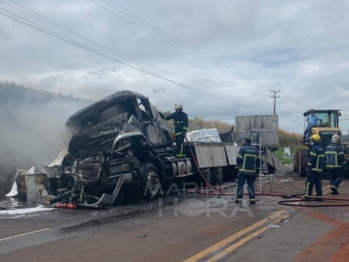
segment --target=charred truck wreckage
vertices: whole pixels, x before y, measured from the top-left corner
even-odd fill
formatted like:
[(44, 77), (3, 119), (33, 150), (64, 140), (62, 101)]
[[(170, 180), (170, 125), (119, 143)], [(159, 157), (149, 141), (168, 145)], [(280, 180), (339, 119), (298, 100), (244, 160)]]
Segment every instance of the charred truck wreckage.
[(47, 170), (52, 173), (53, 177), (50, 188), (55, 197), (50, 197), (51, 203), (57, 201), (68, 201), (84, 206), (109, 206), (115, 201), (122, 186), (127, 190), (143, 194), (147, 198), (153, 198), (160, 192), (161, 182), (173, 178), (178, 174), (184, 176), (191, 174), (191, 165), (189, 159), (175, 159), (170, 135), (165, 124), (161, 119), (156, 109), (147, 98), (139, 94), (128, 91), (119, 91), (79, 111), (68, 119), (66, 126), (73, 135), (68, 147), (68, 153), (64, 158), (61, 166), (55, 166)]
[[(111, 205), (121, 198), (138, 196), (149, 200), (155, 197), (175, 180), (192, 176), (203, 179), (206, 184), (220, 183), (226, 178), (232, 178), (233, 173), (236, 173), (236, 158), (239, 148), (235, 143), (189, 141), (185, 142), (187, 158), (175, 158), (175, 146), (165, 123), (147, 97), (135, 92), (127, 91), (119, 91), (79, 111), (70, 117), (66, 123), (66, 127), (71, 134), (71, 139), (66, 149), (48, 166), (44, 166), (40, 174), (31, 173), (36, 177), (31, 180), (38, 184), (35, 188), (29, 190), (27, 181), (27, 192), (31, 191), (38, 195), (39, 200), (47, 204), (66, 203), (73, 203), (77, 206), (86, 207), (106, 207)], [(20, 193), (24, 179), (17, 174), (14, 185)]]

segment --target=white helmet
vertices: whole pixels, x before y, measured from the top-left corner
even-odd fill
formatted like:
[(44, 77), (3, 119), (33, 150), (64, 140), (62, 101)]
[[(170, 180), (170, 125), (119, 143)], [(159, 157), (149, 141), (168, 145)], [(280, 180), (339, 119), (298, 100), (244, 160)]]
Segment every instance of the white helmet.
[(340, 136), (336, 134), (332, 136), (331, 142), (334, 143), (338, 143), (340, 139)]
[(174, 108), (175, 110), (180, 109), (182, 110), (183, 109), (182, 105), (178, 103), (179, 104), (175, 104)]

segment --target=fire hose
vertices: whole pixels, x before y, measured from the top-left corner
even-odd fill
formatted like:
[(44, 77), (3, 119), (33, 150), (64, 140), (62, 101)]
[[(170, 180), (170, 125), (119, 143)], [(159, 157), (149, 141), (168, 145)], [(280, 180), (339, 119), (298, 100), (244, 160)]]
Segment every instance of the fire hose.
[[(310, 204), (309, 202), (315, 202), (313, 201), (299, 199), (305, 194), (294, 194), (286, 195), (288, 194), (268, 193), (257, 193), (256, 196), (265, 196), (280, 197), (284, 199), (289, 199), (291, 200), (282, 200), (278, 201), (278, 204), (283, 205), (291, 206), (314, 207), (332, 207), (345, 206), (349, 206), (349, 204), (331, 204), (319, 202), (315, 205)], [(217, 187), (211, 184), (207, 179), (202, 173), (197, 162), (195, 155), (190, 145), (189, 144), (189, 149), (191, 153), (192, 158), (197, 169), (200, 175), (206, 184), (207, 188), (196, 189), (194, 192), (201, 195), (210, 196), (236, 196), (236, 193), (226, 192), (225, 187)], [(326, 198), (321, 199), (328, 201), (338, 201), (349, 202), (349, 199), (343, 198)], [(204, 192), (203, 190), (208, 188), (212, 190), (216, 192)], [(297, 199), (290, 199), (291, 198), (299, 198)], [(188, 142), (186, 138), (184, 139)], [(248, 194), (243, 194), (246, 195)]]

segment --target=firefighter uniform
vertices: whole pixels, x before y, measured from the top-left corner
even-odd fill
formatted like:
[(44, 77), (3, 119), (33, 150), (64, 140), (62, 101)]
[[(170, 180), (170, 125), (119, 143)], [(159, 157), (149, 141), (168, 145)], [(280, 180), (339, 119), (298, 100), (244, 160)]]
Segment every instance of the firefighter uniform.
[(259, 152), (256, 147), (250, 145), (250, 139), (245, 140), (245, 144), (239, 151), (236, 160), (239, 168), (239, 172), (237, 178), (237, 182), (236, 203), (242, 202), (243, 194), (243, 187), (246, 181), (247, 185), (250, 203), (255, 205), (255, 196), (254, 183), (256, 179), (256, 175), (259, 171), (260, 167), (260, 161)]
[(346, 161), (344, 155), (343, 148), (339, 145), (336, 143), (331, 142), (331, 144), (326, 147), (325, 152), (326, 167), (330, 174), (330, 181), (332, 194), (338, 194), (338, 188), (343, 178), (343, 175), (344, 169), (346, 165)]
[(177, 148), (176, 152), (176, 156), (179, 157), (184, 157), (186, 156), (184, 152), (184, 138), (187, 131), (188, 125), (188, 118), (187, 114), (182, 111), (177, 111), (176, 109), (176, 112), (174, 112), (167, 116), (163, 116), (163, 119), (167, 121), (168, 120), (173, 120), (174, 125), (175, 129), (175, 135)]
[[(322, 181), (321, 183), (323, 169), (324, 167), (324, 149), (316, 142), (318, 141), (314, 141), (315, 143), (311, 146), (309, 160), (307, 166), (307, 176), (305, 194), (304, 200), (310, 200), (312, 195), (313, 186), (315, 185), (317, 195), (317, 199), (318, 201), (322, 201)], [(314, 134), (312, 137), (315, 136)]]

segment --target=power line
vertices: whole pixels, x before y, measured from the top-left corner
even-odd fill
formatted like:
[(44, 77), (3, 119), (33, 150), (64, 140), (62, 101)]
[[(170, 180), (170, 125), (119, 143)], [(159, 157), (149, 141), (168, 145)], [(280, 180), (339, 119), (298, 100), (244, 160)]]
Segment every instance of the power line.
[(294, 123), (301, 125), (302, 125), (304, 124), (293, 120), (288, 117), (287, 118), (284, 114), (280, 114), (280, 112), (278, 115)]
[[(52, 31), (34, 23), (26, 19), (22, 18), (23, 20), (28, 21), (36, 26), (31, 25), (15, 18), (0, 12), (0, 14), (5, 16), (18, 22), (49, 35), (71, 44), (83, 49), (113, 61), (122, 64), (126, 66), (148, 74), (159, 78), (172, 83), (202, 94), (213, 98), (233, 104), (240, 105), (246, 107), (253, 108), (259, 110), (266, 111), (257, 107), (235, 102), (229, 100), (215, 95), (211, 95), (206, 92), (197, 89), (177, 82), (168, 78), (161, 76), (143, 69), (137, 68), (131, 65), (126, 64), (121, 61), (92, 49), (91, 48), (78, 43)], [(18, 17), (19, 16), (2, 8), (0, 10), (3, 10), (13, 15)], [(44, 28), (44, 29), (37, 28), (39, 27)]]
[[(27, 12), (13, 6), (7, 4), (1, 1), (0, 2), (10, 7), (26, 14), (28, 14), (40, 20), (50, 24), (64, 30), (81, 38), (102, 48), (126, 60), (130, 60), (130, 62), (140, 67), (140, 68), (144, 68), (140, 63), (155, 68), (159, 70), (167, 73), (176, 77), (181, 78), (181, 77), (177, 75), (170, 72), (149, 64), (142, 62), (138, 61), (133, 58), (116, 51), (106, 46), (89, 39), (84, 36), (73, 31), (68, 28), (61, 25), (39, 14), (20, 4), (19, 4), (12, 0), (8, 0), (11, 2), (30, 12), (30, 13)], [(198, 85), (199, 84), (190, 80), (191, 79), (184, 78), (184, 80), (188, 81), (196, 85)], [(256, 106), (268, 108), (264, 105), (258, 105)], [(230, 96), (229, 95), (221, 93), (226, 96)], [(132, 61), (136, 60), (137, 62)], [(147, 70), (150, 70), (146, 68), (145, 68)]]
[[(206, 92), (197, 89), (177, 82), (167, 78), (161, 76), (149, 71), (140, 69), (130, 65), (123, 63), (123, 62), (99, 52), (89, 47), (83, 45), (67, 38), (50, 30), (30, 21), (10, 12), (6, 9), (0, 8), (1, 9), (26, 21), (44, 29), (41, 29), (29, 24), (12, 17), (0, 12), (3, 15), (18, 22), (49, 35), (71, 44), (90, 52), (94, 53), (98, 55), (111, 60), (117, 62), (126, 66), (148, 74), (178, 85), (194, 91), (213, 98), (230, 103), (243, 106), (265, 111), (265, 110), (254, 106), (250, 106), (245, 104), (233, 102), (227, 99), (219, 97), (216, 95), (211, 95)], [(279, 115), (289, 120), (298, 124), (297, 122), (283, 115)], [(50, 20), (42, 16), (40, 17), (51, 22)], [(55, 22), (56, 26), (61, 26), (56, 23)], [(68, 29), (72, 33), (76, 33)], [(92, 43), (99, 44), (94, 42)], [(90, 40), (86, 38), (86, 40)]]
[[(127, 19), (124, 17), (110, 10), (109, 9), (93, 0), (89, 0), (99, 6), (105, 10), (117, 16), (133, 25), (154, 36), (168, 44), (208, 64), (213, 65), (222, 70), (233, 75), (233, 76), (241, 79), (247, 82), (252, 81), (256, 82), (257, 84), (265, 87), (269, 87), (255, 79), (252, 78), (236, 70), (234, 70), (219, 62), (218, 62), (206, 55), (196, 49), (191, 47), (183, 42), (165, 32), (124, 8), (112, 1), (111, 1), (114, 5), (103, 0), (102, 1), (106, 4), (128, 16), (137, 21), (137, 22), (154, 31), (160, 35), (157, 35)], [(167, 41), (166, 39), (170, 40), (171, 42)], [(113, 5), (119, 6), (119, 8)], [(124, 10), (120, 10), (121, 7)]]

